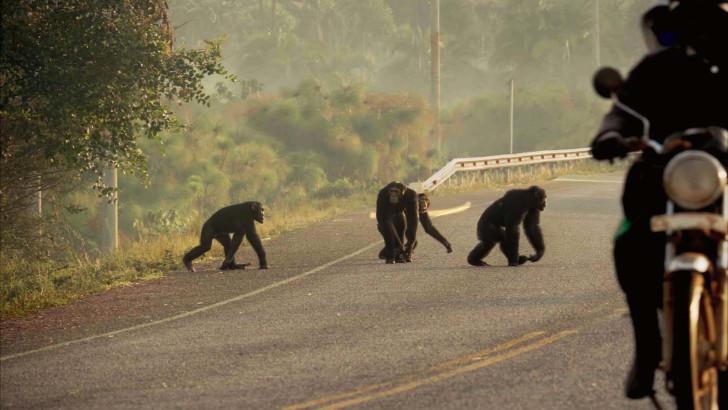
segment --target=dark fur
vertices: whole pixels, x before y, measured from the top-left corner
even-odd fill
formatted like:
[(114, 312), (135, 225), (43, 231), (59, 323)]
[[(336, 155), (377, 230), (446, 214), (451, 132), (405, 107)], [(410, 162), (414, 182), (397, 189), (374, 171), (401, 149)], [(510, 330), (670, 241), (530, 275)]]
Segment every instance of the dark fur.
[[(378, 192), (376, 210), (377, 226), (385, 242), (385, 258), (388, 263), (393, 263), (398, 259), (403, 260), (409, 260), (416, 243), (416, 239), (418, 220), (418, 199), (415, 191), (398, 182), (392, 182)], [(406, 243), (403, 242), (406, 237)]]
[[(477, 231), (479, 243), (470, 253), (468, 257), (468, 263), (475, 266), (488, 266), (483, 260), (496, 244), (500, 243), (500, 248), (508, 260), (509, 266), (516, 266), (529, 261), (536, 262), (543, 256), (545, 249), (542, 232), (539, 225), (540, 213), (546, 206), (546, 194), (544, 190), (536, 185), (526, 189), (510, 190), (486, 209), (478, 222)], [(526, 237), (537, 253), (530, 256), (519, 255), (519, 227), (522, 223)]]
[[(448, 240), (437, 230), (433, 224), (428, 212), (430, 201), (429, 197), (424, 193), (420, 193), (418, 196), (418, 205), (419, 221), (426, 233), (433, 237), (445, 247), (448, 253), (452, 253), (452, 247)], [(401, 214), (394, 219), (395, 227), (400, 238), (404, 236), (406, 225), (404, 216)], [(380, 259), (386, 259), (387, 251), (386, 247), (380, 251), (379, 256)], [(416, 248), (417, 244), (416, 241), (412, 248), (412, 252)], [(410, 260), (412, 256), (410, 253)]]
[(213, 239), (217, 240), (223, 245), (225, 253), (225, 259), (220, 269), (240, 269), (250, 264), (235, 264), (234, 256), (243, 240), (247, 235), (248, 240), (258, 256), (260, 269), (267, 269), (268, 265), (265, 252), (263, 248), (261, 240), (256, 231), (255, 222), (264, 223), (264, 208), (260, 202), (245, 202), (240, 204), (232, 205), (221, 209), (214, 213), (203, 225), (200, 238), (200, 244), (185, 254), (183, 258), (183, 263), (187, 269), (194, 272), (192, 261), (210, 250)]

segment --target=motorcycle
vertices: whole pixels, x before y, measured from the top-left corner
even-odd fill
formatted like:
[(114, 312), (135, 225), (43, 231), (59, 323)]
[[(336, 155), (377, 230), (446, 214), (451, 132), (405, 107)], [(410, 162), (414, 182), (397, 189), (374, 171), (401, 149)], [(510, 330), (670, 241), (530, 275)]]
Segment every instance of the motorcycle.
[(719, 373), (728, 370), (728, 190), (726, 169), (714, 154), (727, 153), (728, 133), (725, 129), (712, 127), (686, 130), (670, 136), (661, 144), (649, 138), (649, 120), (619, 100), (617, 94), (624, 80), (615, 69), (603, 68), (594, 76), (594, 87), (599, 95), (613, 100), (615, 106), (640, 120), (643, 125), (643, 145), (666, 163), (663, 171), (663, 186), (668, 198), (665, 213), (651, 217), (652, 232), (664, 232), (666, 236), (665, 272), (663, 278), (663, 309), (661, 317), (662, 341), (662, 361), (659, 367), (665, 372), (666, 388), (674, 396), (678, 409), (718, 409), (718, 396), (721, 386), (725, 394), (728, 389), (724, 382), (719, 384)]

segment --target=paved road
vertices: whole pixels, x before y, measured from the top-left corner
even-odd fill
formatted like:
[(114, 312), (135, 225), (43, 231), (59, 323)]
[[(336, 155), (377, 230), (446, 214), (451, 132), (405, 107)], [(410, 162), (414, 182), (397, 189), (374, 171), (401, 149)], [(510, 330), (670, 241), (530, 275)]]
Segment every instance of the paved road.
[(0, 408), (290, 408), (366, 408), (603, 409), (651, 409), (647, 401), (628, 402), (622, 398), (622, 380), (631, 358), (631, 334), (624, 304), (612, 272), (609, 256), (610, 239), (619, 219), (620, 175), (573, 176), (544, 184), (550, 199), (542, 221), (548, 251), (541, 262), (508, 269), (501, 254), (494, 252), (490, 268), (472, 268), (465, 263), (466, 254), (475, 243), (474, 225), (483, 209), (500, 192), (480, 192), (433, 199), (433, 209), (473, 202), (470, 210), (436, 219), (434, 224), (451, 240), (456, 251), (450, 255), (433, 239), (421, 238), (414, 264), (386, 265), (375, 259), (380, 246), (373, 223), (365, 212), (343, 216), (318, 226), (289, 234), (267, 244), (274, 268), (268, 271), (173, 273), (161, 282), (119, 292), (148, 292), (152, 298), (116, 297), (107, 303), (119, 305), (105, 316), (81, 302), (57, 311), (76, 312), (77, 325), (50, 326), (43, 331), (15, 331), (3, 340), (0, 367)]

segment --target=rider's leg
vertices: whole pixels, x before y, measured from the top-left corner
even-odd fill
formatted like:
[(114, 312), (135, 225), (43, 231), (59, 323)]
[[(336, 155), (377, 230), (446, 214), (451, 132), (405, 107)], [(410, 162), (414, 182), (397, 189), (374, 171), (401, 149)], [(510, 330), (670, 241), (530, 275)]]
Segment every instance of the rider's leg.
[(634, 363), (625, 384), (625, 394), (631, 398), (640, 398), (648, 396), (653, 392), (654, 372), (661, 359), (661, 341), (658, 322), (657, 309), (661, 304), (662, 276), (664, 257), (664, 237), (651, 232), (644, 226), (632, 226), (629, 230), (618, 237), (615, 242), (614, 255), (618, 280), (625, 294), (633, 326), (635, 349)]

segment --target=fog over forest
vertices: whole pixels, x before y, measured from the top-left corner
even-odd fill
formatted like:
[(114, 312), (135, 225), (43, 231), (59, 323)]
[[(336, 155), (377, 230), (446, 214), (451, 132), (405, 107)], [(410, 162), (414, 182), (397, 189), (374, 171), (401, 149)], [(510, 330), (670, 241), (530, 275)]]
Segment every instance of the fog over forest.
[[(590, 1), (548, 0), (443, 0), (441, 4), (441, 82), (445, 144), (443, 156), (482, 155), (502, 153), (508, 148), (504, 138), (508, 133), (509, 80), (515, 80), (517, 151), (550, 148), (570, 148), (584, 145), (604, 105), (593, 98), (589, 80), (599, 62), (627, 70), (644, 51), (638, 29), (638, 16), (654, 2), (647, 0)], [(223, 63), (239, 80), (237, 84), (224, 84), (235, 97), (254, 95), (274, 96), (293, 91), (304, 82), (313, 82), (327, 93), (346, 86), (368, 93), (406, 94), (427, 100), (430, 94), (430, 2), (421, 0), (376, 0), (256, 1), (174, 0), (170, 4), (177, 43), (198, 47), (206, 39), (223, 38)]]

